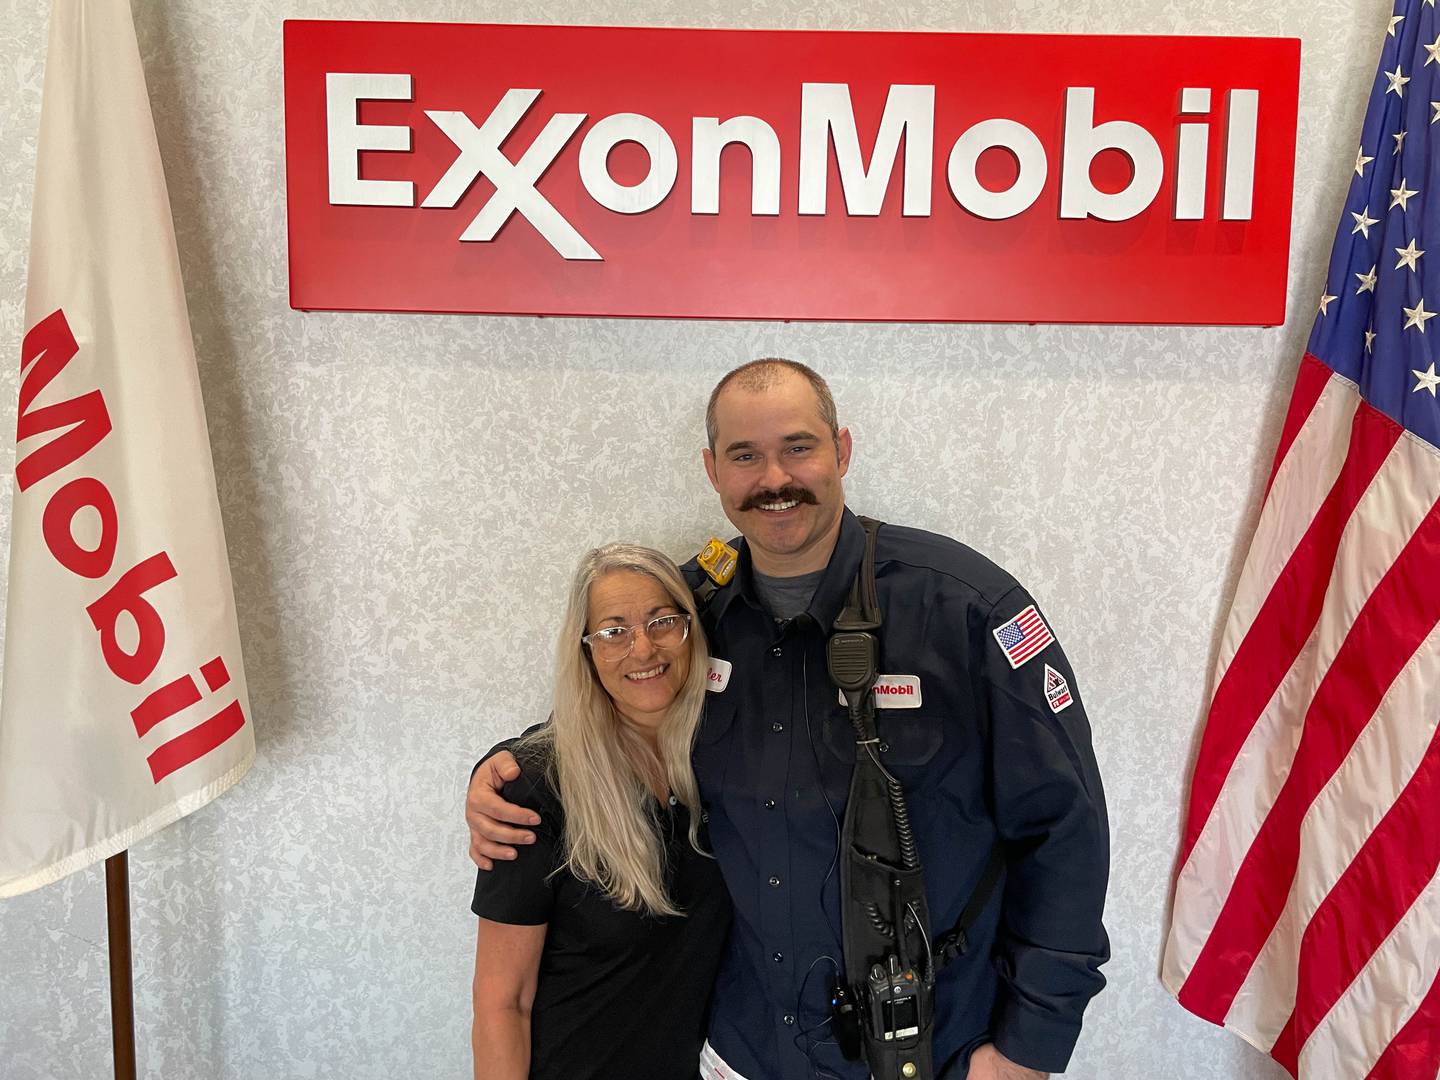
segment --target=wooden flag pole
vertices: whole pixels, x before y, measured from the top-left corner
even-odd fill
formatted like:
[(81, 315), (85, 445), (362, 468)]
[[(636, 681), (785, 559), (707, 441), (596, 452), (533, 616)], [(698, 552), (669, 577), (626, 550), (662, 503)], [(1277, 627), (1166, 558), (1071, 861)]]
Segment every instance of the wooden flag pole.
[(114, 1072), (116, 1080), (136, 1080), (133, 995), (128, 876), (128, 851), (123, 851), (107, 859), (105, 863)]

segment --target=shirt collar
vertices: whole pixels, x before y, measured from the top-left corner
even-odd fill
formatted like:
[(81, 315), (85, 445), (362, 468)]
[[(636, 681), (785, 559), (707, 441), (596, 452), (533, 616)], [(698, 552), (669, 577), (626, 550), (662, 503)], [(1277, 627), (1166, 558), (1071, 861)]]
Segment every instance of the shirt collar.
[[(850, 589), (861, 564), (865, 543), (865, 532), (857, 517), (847, 507), (843, 512), (837, 543), (808, 607), (806, 613), (822, 631), (827, 633), (846, 603)], [(740, 598), (757, 610), (766, 611), (755, 585), (752, 558), (748, 544), (743, 537), (736, 541), (739, 557), (735, 578), (730, 587), (720, 589), (713, 602), (713, 617), (716, 623), (723, 621), (730, 606)]]

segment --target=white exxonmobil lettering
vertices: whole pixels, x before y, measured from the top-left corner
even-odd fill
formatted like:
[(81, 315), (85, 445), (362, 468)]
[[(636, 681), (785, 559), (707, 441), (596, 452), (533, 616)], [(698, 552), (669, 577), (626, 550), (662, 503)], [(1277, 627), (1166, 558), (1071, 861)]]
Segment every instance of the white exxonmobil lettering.
[[(833, 151), (847, 216), (879, 216), (904, 136), (901, 211), (905, 217), (930, 217), (933, 185), (935, 86), (891, 84), (868, 163), (863, 156), (848, 83), (803, 83), (801, 93), (797, 214), (812, 216), (828, 213), (829, 163)], [(568, 261), (604, 258), (538, 189), (537, 183), (588, 119), (585, 113), (554, 113), (516, 160), (500, 149), (543, 93), (538, 89), (511, 88), (479, 126), (460, 110), (425, 110), (425, 115), (457, 148), (456, 158), (419, 204), (423, 208), (453, 208), (482, 174), (496, 188), (458, 239), (488, 243), (514, 214), (519, 213)], [(1151, 207), (1165, 179), (1165, 153), (1153, 132), (1127, 119), (1095, 123), (1095, 89), (1067, 87), (1060, 161), (1059, 218), (1127, 221)], [(326, 73), (329, 202), (336, 205), (416, 206), (414, 182), (360, 178), (359, 155), (365, 151), (409, 151), (415, 134), (407, 124), (360, 124), (357, 106), (364, 100), (413, 101), (413, 77), (402, 73)], [(946, 163), (946, 185), (960, 207), (980, 218), (1000, 221), (1026, 212), (1038, 201), (1049, 175), (1050, 155), (1035, 131), (1013, 119), (987, 118), (967, 128), (950, 147)], [(600, 206), (618, 214), (642, 214), (669, 198), (679, 173), (675, 140), (658, 121), (637, 113), (615, 113), (593, 123), (580, 144), (578, 169), (584, 190)], [(742, 143), (751, 153), (751, 215), (771, 217), (780, 213), (781, 144), (774, 127), (756, 116), (691, 118), (691, 214), (719, 214), (720, 160), (725, 146)], [(1200, 220), (1205, 212), (1209, 132), (1212, 89), (1190, 86), (1181, 90), (1179, 126), (1175, 136), (1175, 220)], [(1226, 135), (1220, 219), (1250, 220), (1254, 193), (1259, 90), (1233, 89), (1226, 91)], [(620, 184), (609, 171), (609, 152), (622, 142), (638, 143), (650, 158), (646, 177), (634, 184)], [(1010, 151), (1016, 163), (1016, 178), (1001, 192), (985, 187), (976, 176), (980, 157), (993, 147)], [(1107, 149), (1127, 158), (1133, 175), (1119, 192), (1101, 191), (1091, 180), (1090, 164)]]
[(601, 257), (534, 186), (586, 118), (585, 114), (556, 113), (517, 162), (513, 163), (498, 149), (535, 102), (541, 91), (511, 89), (478, 129), (463, 112), (427, 111), (427, 115), (459, 149), (459, 155), (420, 205), (427, 207), (453, 207), (482, 172), (495, 186), (495, 192), (461, 235), (460, 240), (489, 241), (517, 210), (567, 259), (597, 259)]

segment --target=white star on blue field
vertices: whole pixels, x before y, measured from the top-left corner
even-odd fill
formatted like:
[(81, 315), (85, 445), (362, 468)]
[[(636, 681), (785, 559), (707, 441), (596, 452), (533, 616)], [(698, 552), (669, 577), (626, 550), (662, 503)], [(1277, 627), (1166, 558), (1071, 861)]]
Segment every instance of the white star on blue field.
[(1308, 350), (1339, 373), (1355, 381), (1368, 402), (1434, 446), (1440, 446), (1440, 403), (1433, 374), (1440, 346), (1440, 324), (1427, 325), (1440, 308), (1440, 125), (1440, 17), (1430, 0), (1401, 0), (1394, 10), (1373, 87), (1351, 181)]

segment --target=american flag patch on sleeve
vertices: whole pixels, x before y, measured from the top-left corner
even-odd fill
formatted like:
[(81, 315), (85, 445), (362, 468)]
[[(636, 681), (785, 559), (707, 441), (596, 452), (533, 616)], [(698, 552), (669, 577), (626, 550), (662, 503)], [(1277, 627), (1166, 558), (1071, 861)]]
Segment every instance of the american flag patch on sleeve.
[(1018, 668), (1054, 641), (1053, 636), (1033, 604), (1008, 621), (992, 631), (1013, 670)]

